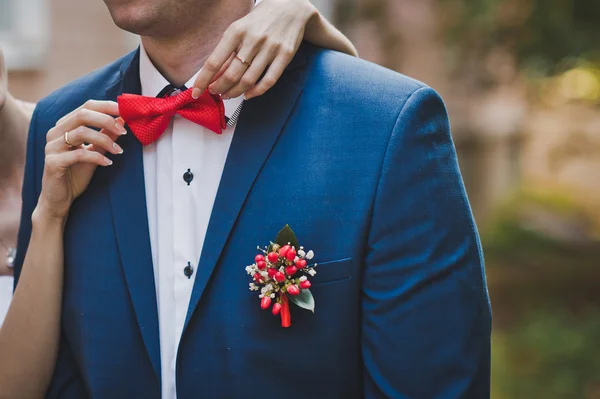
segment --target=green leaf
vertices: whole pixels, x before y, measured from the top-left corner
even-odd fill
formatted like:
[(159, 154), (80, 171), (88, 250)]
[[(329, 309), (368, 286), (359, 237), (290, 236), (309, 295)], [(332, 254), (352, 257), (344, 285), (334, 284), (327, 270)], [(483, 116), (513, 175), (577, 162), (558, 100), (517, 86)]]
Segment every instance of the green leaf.
[(289, 300), (298, 306), (305, 309), (309, 310), (314, 313), (315, 306), (315, 302), (311, 292), (307, 289), (303, 289), (299, 295), (294, 296), (288, 295)]
[(286, 224), (286, 226), (280, 230), (276, 237), (275, 242), (281, 246), (287, 245), (289, 243), (297, 249), (299, 248), (299, 244), (294, 232), (293, 231), (290, 226)]

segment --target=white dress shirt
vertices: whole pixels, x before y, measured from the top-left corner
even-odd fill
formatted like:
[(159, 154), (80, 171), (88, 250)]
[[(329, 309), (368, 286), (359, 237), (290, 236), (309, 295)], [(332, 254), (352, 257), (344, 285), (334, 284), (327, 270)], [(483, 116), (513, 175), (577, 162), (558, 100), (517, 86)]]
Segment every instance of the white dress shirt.
[[(162, 399), (176, 399), (176, 355), (186, 316), (196, 273), (210, 217), (234, 131), (235, 126), (229, 127), (220, 135), (176, 115), (167, 129), (157, 141), (143, 148), (143, 162), (150, 237), (158, 306), (161, 366)], [(154, 66), (141, 45), (140, 58), (140, 75), (142, 95), (154, 97), (160, 93), (169, 83)], [(231, 116), (242, 103), (243, 97), (224, 101), (226, 115)], [(187, 276), (184, 271), (189, 262), (194, 273)], [(189, 170), (193, 178), (188, 184), (183, 175)], [(196, 75), (185, 86), (192, 87)]]

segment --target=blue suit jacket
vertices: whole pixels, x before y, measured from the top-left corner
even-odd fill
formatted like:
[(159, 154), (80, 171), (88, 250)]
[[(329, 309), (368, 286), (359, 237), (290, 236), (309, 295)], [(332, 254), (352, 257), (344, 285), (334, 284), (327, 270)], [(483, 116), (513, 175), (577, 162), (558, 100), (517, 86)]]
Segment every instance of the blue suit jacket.
[[(271, 391), (289, 398), (488, 398), (489, 392), (491, 317), (478, 236), (460, 175), (445, 108), (439, 96), (424, 84), (358, 59), (304, 44), (277, 85), (267, 95), (246, 102), (229, 152), (201, 256), (177, 360), (178, 398), (261, 398)], [(73, 204), (65, 233), (65, 277), (61, 346), (48, 398), (160, 398), (160, 360), (156, 297), (146, 210), (141, 146), (130, 133), (120, 140), (125, 154), (114, 158), (114, 166), (98, 170), (86, 192)], [(46, 132), (63, 116), (89, 99), (115, 99), (121, 92), (140, 93), (138, 53), (133, 53), (63, 88), (38, 103), (31, 125), (23, 195), (23, 215), (16, 272), (18, 276), (31, 231), (31, 216), (41, 189)], [(292, 226), (303, 245), (314, 250), (320, 265), (311, 290), (316, 300), (315, 314), (292, 306), (292, 328), (282, 329), (279, 319), (260, 309), (257, 294), (249, 291), (245, 267), (256, 254), (256, 246), (267, 244), (286, 223)]]

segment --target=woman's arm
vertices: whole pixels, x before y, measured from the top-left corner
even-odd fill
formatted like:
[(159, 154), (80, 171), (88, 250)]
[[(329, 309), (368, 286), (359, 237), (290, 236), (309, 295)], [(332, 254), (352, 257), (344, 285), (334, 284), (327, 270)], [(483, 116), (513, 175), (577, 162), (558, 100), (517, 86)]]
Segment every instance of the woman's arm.
[(25, 259), (22, 274), (4, 323), (0, 330), (0, 398), (39, 398), (43, 397), (51, 378), (55, 364), (60, 332), (60, 318), (63, 278), (63, 222), (59, 219), (50, 217), (42, 211), (36, 210), (32, 218), (33, 227), (30, 244)]
[[(113, 163), (103, 155), (107, 152), (117, 155), (123, 152), (116, 143), (117, 139), (126, 132), (120, 119), (112, 117), (119, 114), (117, 103), (110, 101), (90, 101), (61, 119), (46, 135), (45, 157), (41, 193), (32, 217), (32, 231), (17, 289), (3, 325), (0, 330), (0, 398), (43, 398), (53, 374), (59, 344), (63, 279), (63, 229), (71, 204), (87, 187), (97, 167), (108, 167)], [(32, 131), (31, 137), (41, 138), (39, 132)], [(29, 149), (34, 148), (31, 140)], [(28, 176), (29, 181), (35, 177)]]
[(237, 97), (243, 94), (248, 99), (262, 95), (276, 83), (296, 53), (303, 39), (311, 42), (315, 45), (340, 51), (356, 56), (356, 50), (350, 41), (326, 20), (308, 0), (264, 0), (247, 15), (230, 26), (213, 52), (206, 61), (194, 84), (193, 96), (198, 96), (207, 89), (214, 93), (221, 94), (224, 99)]
[(305, 40), (317, 46), (334, 50), (358, 57), (358, 53), (352, 42), (342, 33), (336, 28), (321, 14), (315, 9), (313, 15), (309, 20), (306, 26), (304, 37)]

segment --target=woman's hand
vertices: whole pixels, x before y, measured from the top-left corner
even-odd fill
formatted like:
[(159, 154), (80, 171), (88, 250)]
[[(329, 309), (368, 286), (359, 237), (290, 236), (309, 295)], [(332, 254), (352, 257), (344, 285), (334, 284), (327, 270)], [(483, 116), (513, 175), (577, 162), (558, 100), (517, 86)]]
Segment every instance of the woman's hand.
[[(245, 93), (246, 99), (262, 95), (275, 84), (297, 51), (302, 41), (307, 25), (312, 18), (319, 15), (315, 7), (307, 0), (264, 0), (247, 15), (230, 26), (213, 52), (208, 58), (194, 84), (193, 96), (197, 97), (208, 88), (213, 93), (221, 94), (224, 99), (237, 97)], [(265, 71), (264, 77), (258, 82)]]
[[(103, 155), (107, 152), (120, 155), (123, 151), (116, 141), (118, 137), (126, 133), (122, 120), (114, 118), (110, 115), (119, 115), (117, 103), (112, 101), (95, 101), (91, 100), (58, 121), (55, 127), (48, 132), (47, 137), (45, 164), (42, 186), (38, 207), (45, 216), (65, 220), (73, 200), (83, 193), (87, 187), (97, 166), (107, 167), (113, 162)], [(100, 128), (100, 132), (91, 128)]]

